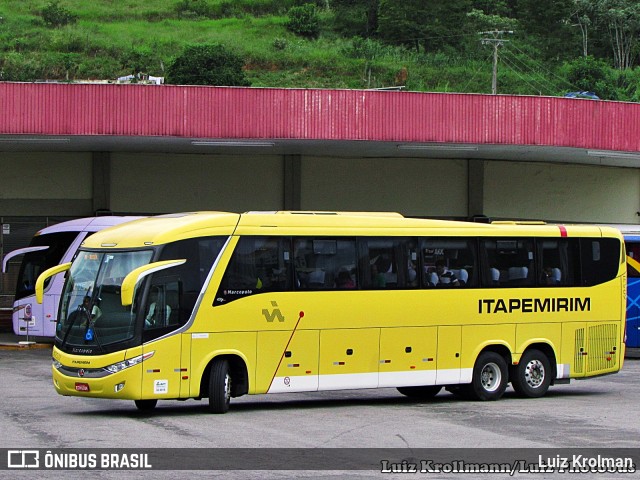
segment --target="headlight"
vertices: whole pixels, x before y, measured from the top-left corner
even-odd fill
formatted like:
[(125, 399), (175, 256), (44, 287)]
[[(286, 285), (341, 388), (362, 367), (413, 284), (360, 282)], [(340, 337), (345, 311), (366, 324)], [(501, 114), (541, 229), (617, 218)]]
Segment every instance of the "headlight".
[(136, 365), (150, 358), (154, 355), (155, 351), (153, 351), (116, 363), (103, 368), (112, 373), (116, 373)]
[(62, 365), (59, 361), (54, 358), (52, 358), (52, 362), (53, 366), (55, 369), (58, 369), (63, 366)]

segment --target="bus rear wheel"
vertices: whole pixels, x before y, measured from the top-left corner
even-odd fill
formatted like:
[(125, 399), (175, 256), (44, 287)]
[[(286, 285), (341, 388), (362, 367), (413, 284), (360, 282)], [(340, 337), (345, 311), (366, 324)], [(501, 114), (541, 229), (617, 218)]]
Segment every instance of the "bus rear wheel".
[(147, 412), (150, 411), (154, 410), (157, 404), (157, 399), (152, 399), (150, 400), (135, 400), (134, 402), (138, 410)]
[(442, 387), (440, 386), (412, 386), (410, 387), (397, 387), (398, 392), (404, 395), (409, 397), (416, 398), (427, 399), (435, 397), (440, 391)]
[(502, 397), (506, 389), (508, 382), (508, 371), (507, 364), (504, 358), (496, 352), (487, 351), (480, 354), (474, 366), (472, 382), (464, 388), (465, 395), (473, 399), (485, 401), (497, 400)]
[(551, 382), (551, 371), (550, 362), (547, 356), (542, 352), (536, 349), (532, 349), (525, 352), (518, 365), (513, 372), (512, 385), (517, 394), (523, 397), (530, 398), (539, 398), (546, 394)]
[(217, 359), (212, 363), (209, 381), (209, 412), (219, 414), (226, 413), (229, 409), (231, 395), (232, 379), (230, 373), (229, 362), (225, 359)]

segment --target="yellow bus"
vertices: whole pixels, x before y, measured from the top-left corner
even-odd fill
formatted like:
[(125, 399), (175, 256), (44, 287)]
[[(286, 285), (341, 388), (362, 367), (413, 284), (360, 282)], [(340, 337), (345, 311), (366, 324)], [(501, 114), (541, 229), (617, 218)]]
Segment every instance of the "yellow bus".
[(458, 395), (480, 400), (499, 400), (509, 383), (523, 397), (541, 397), (552, 384), (620, 371), (624, 358), (626, 265), (623, 238), (616, 229), (591, 226), (489, 224), (405, 218), (399, 214), (332, 212), (198, 212), (151, 217), (103, 230), (86, 239), (73, 262), (51, 268), (39, 276), (35, 293), (40, 299), (45, 278), (67, 270), (53, 352), (53, 384), (61, 395), (134, 400), (140, 410), (154, 409), (159, 399), (208, 399), (210, 412), (225, 413), (232, 397), (253, 394), (394, 387), (407, 396), (432, 397), (444, 387)]

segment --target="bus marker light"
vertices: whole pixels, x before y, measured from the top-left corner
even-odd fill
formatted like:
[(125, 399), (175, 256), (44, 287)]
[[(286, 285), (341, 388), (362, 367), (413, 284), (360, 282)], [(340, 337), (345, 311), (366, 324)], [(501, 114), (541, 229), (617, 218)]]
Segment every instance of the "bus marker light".
[(89, 384), (85, 383), (76, 382), (75, 385), (75, 389), (76, 391), (85, 392), (89, 392), (90, 390)]
[(183, 381), (184, 380), (186, 380), (190, 377), (186, 375), (184, 376), (182, 376)]
[(307, 374), (311, 374), (312, 373), (311, 370), (307, 370), (306, 373)]

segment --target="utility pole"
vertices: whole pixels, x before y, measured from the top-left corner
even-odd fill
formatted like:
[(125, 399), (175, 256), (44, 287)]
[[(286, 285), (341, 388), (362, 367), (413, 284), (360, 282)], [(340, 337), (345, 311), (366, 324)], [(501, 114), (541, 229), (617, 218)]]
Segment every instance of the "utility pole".
[(498, 48), (508, 41), (501, 37), (505, 34), (513, 34), (513, 31), (497, 30), (480, 32), (480, 35), (486, 36), (481, 39), (481, 43), (484, 45), (492, 45), (494, 50), (493, 59), (492, 89), (492, 94), (497, 94), (497, 77), (498, 55)]

